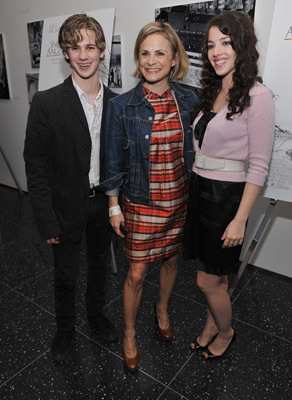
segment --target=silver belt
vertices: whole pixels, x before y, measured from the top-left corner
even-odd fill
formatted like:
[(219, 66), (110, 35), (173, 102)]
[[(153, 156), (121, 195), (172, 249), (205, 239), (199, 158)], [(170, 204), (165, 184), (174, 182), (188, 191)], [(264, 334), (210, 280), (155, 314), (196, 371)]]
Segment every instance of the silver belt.
[(240, 172), (244, 171), (244, 162), (242, 161), (233, 160), (218, 158), (208, 157), (202, 154), (196, 153), (195, 156), (195, 166), (198, 168), (203, 169), (220, 171), (233, 172)]

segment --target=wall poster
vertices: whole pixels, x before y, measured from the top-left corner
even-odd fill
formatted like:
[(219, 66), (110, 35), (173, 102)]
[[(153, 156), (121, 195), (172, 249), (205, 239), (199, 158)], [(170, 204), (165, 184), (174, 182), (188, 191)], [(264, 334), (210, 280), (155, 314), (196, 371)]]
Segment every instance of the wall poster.
[(122, 88), (121, 62), (121, 36), (119, 35), (114, 35), (112, 41), (111, 55), (108, 82), (108, 86), (111, 88)]
[(271, 32), (264, 72), (264, 82), (274, 95), (276, 111), (276, 119), (275, 138), (269, 174), (263, 193), (265, 197), (292, 202), (292, 121), (291, 104), (292, 82), (291, 72), (292, 60), (292, 4), (291, 0), (282, 0), (276, 2), (274, 12)]
[(31, 67), (34, 68), (39, 68), (40, 64), (41, 50), (42, 37), (43, 25), (43, 21), (35, 21), (37, 22), (32, 22), (27, 24), (28, 34), (30, 53), (31, 63)]
[(33, 96), (38, 90), (39, 74), (37, 73), (27, 73), (26, 75), (26, 79), (28, 94), (28, 99), (29, 105), (31, 104)]
[(0, 34), (0, 99), (10, 99), (9, 83), (8, 82), (7, 69), (5, 56), (4, 41), (3, 34)]

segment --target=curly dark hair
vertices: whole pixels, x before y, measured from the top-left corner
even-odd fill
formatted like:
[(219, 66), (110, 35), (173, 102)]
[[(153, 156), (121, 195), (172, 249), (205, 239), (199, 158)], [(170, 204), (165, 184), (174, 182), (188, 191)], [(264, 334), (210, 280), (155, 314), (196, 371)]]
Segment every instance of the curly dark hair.
[(212, 110), (214, 102), (221, 88), (222, 82), (222, 77), (217, 75), (208, 59), (208, 33), (211, 27), (216, 26), (225, 35), (230, 36), (231, 41), (231, 45), (236, 54), (235, 69), (233, 76), (233, 86), (229, 91), (228, 113), (226, 115), (227, 120), (237, 113), (242, 113), (244, 109), (250, 106), (250, 100), (249, 91), (256, 81), (263, 82), (258, 75), (258, 68), (257, 63), (259, 54), (256, 48), (257, 39), (252, 21), (248, 15), (238, 11), (229, 11), (212, 18), (207, 25), (202, 43), (202, 55), (203, 67), (201, 81), (202, 86), (201, 101), (194, 113), (194, 118), (200, 110), (203, 112)]

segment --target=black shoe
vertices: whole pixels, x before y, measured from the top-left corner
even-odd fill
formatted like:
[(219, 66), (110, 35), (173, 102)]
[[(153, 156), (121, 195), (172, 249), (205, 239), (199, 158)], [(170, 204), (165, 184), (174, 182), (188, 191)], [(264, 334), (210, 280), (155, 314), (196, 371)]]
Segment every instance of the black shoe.
[(94, 318), (90, 317), (89, 316), (88, 321), (92, 328), (97, 332), (100, 337), (104, 342), (109, 343), (117, 341), (118, 337), (116, 330), (114, 326), (106, 316), (101, 312), (94, 317)]
[[(190, 350), (192, 351), (197, 350), (203, 350), (207, 347), (214, 341), (218, 334), (217, 332), (213, 337), (211, 337), (210, 341), (206, 344), (208, 345), (203, 346), (198, 343), (197, 338), (195, 338), (192, 342), (190, 346)], [(194, 347), (191, 346), (193, 343)]]
[(74, 328), (68, 331), (58, 328), (52, 343), (51, 351), (55, 362), (60, 362), (65, 360), (68, 354), (69, 349), (75, 332)]
[(206, 349), (204, 351), (207, 355), (207, 357), (204, 356), (202, 352), (202, 357), (206, 360), (212, 360), (222, 358), (226, 353), (232, 344), (235, 340), (237, 336), (236, 332), (234, 330), (233, 336), (229, 344), (225, 350), (221, 355), (216, 355), (211, 352), (207, 346)]

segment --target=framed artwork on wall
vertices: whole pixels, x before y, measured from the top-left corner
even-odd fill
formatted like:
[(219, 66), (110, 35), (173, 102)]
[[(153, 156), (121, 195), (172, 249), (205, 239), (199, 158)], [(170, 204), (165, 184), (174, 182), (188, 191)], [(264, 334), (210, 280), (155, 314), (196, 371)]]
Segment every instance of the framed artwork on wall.
[(35, 22), (27, 23), (28, 35), (30, 52), (31, 66), (33, 68), (39, 68), (40, 66), (41, 48), (42, 39), (43, 25), (43, 21), (37, 21)]
[(26, 76), (27, 87), (28, 93), (28, 100), (30, 106), (32, 99), (34, 95), (38, 90), (39, 74), (37, 73), (27, 73)]
[(10, 99), (10, 93), (8, 80), (7, 71), (6, 61), (5, 57), (4, 40), (3, 34), (0, 34), (0, 99)]
[(112, 44), (111, 53), (110, 64), (109, 73), (108, 86), (111, 88), (122, 88), (121, 62), (121, 36), (119, 35), (114, 35), (112, 38)]

